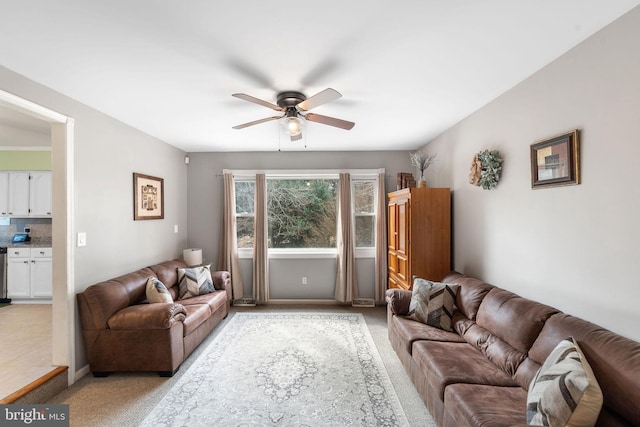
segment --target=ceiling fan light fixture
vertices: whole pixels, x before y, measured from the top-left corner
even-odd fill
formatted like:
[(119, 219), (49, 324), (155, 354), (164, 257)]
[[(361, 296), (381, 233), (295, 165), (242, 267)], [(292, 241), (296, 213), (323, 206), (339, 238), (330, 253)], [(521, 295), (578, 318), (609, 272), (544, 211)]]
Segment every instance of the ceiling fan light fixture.
[(300, 134), (300, 133), (302, 129), (302, 122), (299, 118), (295, 117), (286, 118), (287, 122), (286, 124), (289, 135), (294, 136)]
[(291, 109), (282, 117), (281, 123), (286, 133), (290, 136), (296, 136), (300, 135), (304, 127), (304, 121), (297, 113), (296, 109)]

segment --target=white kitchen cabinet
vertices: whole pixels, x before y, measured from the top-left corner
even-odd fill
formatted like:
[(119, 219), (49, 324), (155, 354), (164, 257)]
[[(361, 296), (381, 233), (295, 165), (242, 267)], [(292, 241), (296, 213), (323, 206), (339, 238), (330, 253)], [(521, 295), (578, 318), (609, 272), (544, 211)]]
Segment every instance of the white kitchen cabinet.
[(29, 216), (51, 216), (52, 206), (52, 186), (51, 171), (42, 171), (40, 172), (30, 172), (29, 197)]
[(9, 298), (19, 299), (38, 298), (51, 298), (52, 294), (52, 252), (51, 248), (33, 248), (23, 247), (21, 248), (8, 248), (8, 254), (7, 263), (8, 267), (7, 276), (7, 293)]
[(34, 298), (52, 298), (52, 255), (51, 248), (31, 248), (30, 273), (31, 297)]
[(9, 209), (8, 202), (8, 188), (9, 184), (8, 177), (8, 172), (0, 172), (0, 216), (8, 216)]
[(7, 296), (10, 298), (31, 298), (30, 277), (30, 248), (8, 248), (7, 253)]
[(29, 216), (29, 187), (30, 185), (29, 172), (9, 172), (8, 181), (9, 181), (8, 192), (8, 199), (9, 215), (15, 217), (25, 217)]
[(52, 197), (52, 180), (50, 171), (39, 171), (35, 172), (21, 171), (8, 171), (6, 172), (0, 172), (0, 216), (23, 217), (51, 217)]

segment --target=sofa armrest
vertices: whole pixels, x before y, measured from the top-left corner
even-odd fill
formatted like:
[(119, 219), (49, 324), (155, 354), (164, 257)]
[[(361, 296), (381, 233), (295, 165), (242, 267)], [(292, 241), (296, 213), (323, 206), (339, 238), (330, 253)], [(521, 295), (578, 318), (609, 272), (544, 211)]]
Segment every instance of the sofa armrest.
[(140, 304), (127, 307), (117, 312), (108, 320), (107, 327), (112, 330), (127, 331), (161, 329), (169, 329), (174, 323), (184, 321), (187, 313), (185, 308), (182, 304), (172, 303), (155, 303), (151, 304)]
[(399, 315), (407, 315), (409, 311), (409, 307), (412, 295), (412, 292), (410, 291), (399, 289), (393, 288), (395, 289), (388, 289), (386, 292), (386, 299), (388, 306), (394, 314)]
[(215, 290), (225, 290), (227, 293), (227, 300), (231, 300), (232, 296), (231, 281), (231, 274), (227, 271), (216, 271), (212, 273), (212, 277)]

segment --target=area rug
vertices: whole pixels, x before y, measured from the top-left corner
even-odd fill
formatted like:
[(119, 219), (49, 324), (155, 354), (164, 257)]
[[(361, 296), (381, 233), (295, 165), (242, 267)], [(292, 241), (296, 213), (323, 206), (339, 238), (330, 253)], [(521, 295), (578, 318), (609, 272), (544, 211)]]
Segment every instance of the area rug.
[(408, 426), (408, 422), (362, 315), (358, 313), (276, 313), (236, 313), (226, 326), (144, 420), (142, 426), (394, 426)]

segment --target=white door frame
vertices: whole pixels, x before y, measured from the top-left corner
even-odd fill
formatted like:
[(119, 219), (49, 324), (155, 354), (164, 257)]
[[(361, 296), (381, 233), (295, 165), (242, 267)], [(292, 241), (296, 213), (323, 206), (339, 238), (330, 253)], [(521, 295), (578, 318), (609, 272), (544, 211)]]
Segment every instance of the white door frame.
[(75, 356), (75, 310), (74, 247), (73, 243), (74, 215), (73, 203), (74, 185), (73, 149), (74, 145), (74, 120), (64, 115), (0, 89), (0, 105), (50, 123), (51, 127), (52, 162), (52, 208), (53, 286), (52, 309), (52, 365), (68, 366), (68, 385), (74, 384), (76, 375)]

